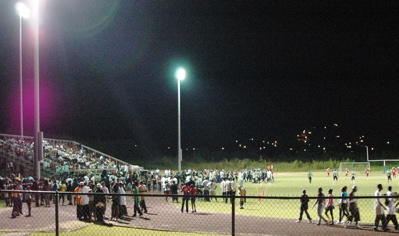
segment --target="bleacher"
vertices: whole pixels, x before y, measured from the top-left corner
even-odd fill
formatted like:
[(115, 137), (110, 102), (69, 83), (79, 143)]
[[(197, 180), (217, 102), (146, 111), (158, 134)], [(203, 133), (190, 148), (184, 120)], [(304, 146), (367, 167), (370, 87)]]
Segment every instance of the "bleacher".
[[(43, 156), (40, 162), (41, 176), (58, 176), (62, 175), (75, 174), (100, 173), (105, 170), (109, 173), (130, 173), (139, 171), (143, 168), (137, 165), (133, 165), (104, 153), (77, 142), (77, 141), (43, 138)], [(29, 175), (33, 175), (34, 137), (26, 136), (22, 137), (17, 135), (0, 134), (0, 164), (2, 164), (1, 172), (0, 176), (8, 175), (12, 171), (17, 173), (22, 172)], [(8, 168), (11, 162), (14, 170)]]

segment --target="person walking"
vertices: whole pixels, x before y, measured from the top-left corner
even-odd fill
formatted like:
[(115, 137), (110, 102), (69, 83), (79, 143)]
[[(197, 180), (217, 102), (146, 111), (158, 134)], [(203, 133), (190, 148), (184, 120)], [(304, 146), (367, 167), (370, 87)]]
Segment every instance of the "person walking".
[[(360, 220), (360, 214), (359, 209), (357, 203), (357, 199), (355, 196), (356, 191), (357, 193), (358, 188), (356, 185), (352, 187), (352, 190), (350, 194), (349, 195), (349, 210), (350, 214), (351, 214), (349, 218), (349, 222), (355, 221), (355, 227), (359, 229), (363, 229), (358, 223)], [(347, 227), (347, 225), (344, 225), (344, 227)]]
[(299, 219), (295, 222), (297, 223), (301, 223), (304, 211), (308, 219), (309, 224), (310, 223), (312, 222), (312, 218), (310, 216), (308, 212), (308, 208), (309, 198), (307, 194), (306, 196), (306, 190), (303, 190), (303, 194), (300, 199), (301, 204), (300, 209)]
[(396, 231), (397, 230), (399, 229), (398, 222), (396, 216), (396, 208), (399, 203), (396, 203), (395, 205), (395, 198), (393, 198), (392, 187), (393, 186), (389, 186), (388, 189), (386, 196), (390, 198), (387, 198), (386, 200), (386, 204), (387, 208), (386, 212), (387, 218), (386, 216), (386, 221), (387, 226), (388, 224), (391, 220), (394, 225)]
[(333, 193), (333, 189), (329, 189), (328, 194), (328, 200), (325, 209), (325, 215), (329, 218), (330, 218), (328, 214), (329, 212), (331, 217), (331, 221), (330, 225), (334, 225), (334, 217), (333, 210), (335, 209), (333, 196), (332, 191)]
[(376, 197), (374, 201), (374, 207), (375, 215), (376, 215), (373, 229), (374, 231), (378, 231), (379, 222), (381, 221), (383, 231), (387, 231), (386, 225), (387, 225), (386, 219), (383, 211), (388, 209), (384, 206), (380, 197), (381, 197), (381, 191), (383, 188), (382, 184), (378, 184), (377, 187), (377, 189), (374, 195)]
[(324, 199), (325, 195), (322, 193), (322, 189), (321, 186), (318, 190), (318, 194), (317, 199), (313, 206), (317, 205), (317, 212), (319, 219), (317, 225), (320, 225), (322, 219), (328, 226), (328, 222), (323, 216), (324, 203)]
[(344, 224), (343, 218), (345, 215), (348, 220), (349, 218), (348, 205), (348, 201), (347, 186), (345, 186), (341, 188), (341, 196), (340, 201), (338, 205), (339, 205), (339, 220), (335, 223), (338, 224)]
[(308, 171), (308, 179), (310, 184), (311, 184), (313, 175), (311, 171)]

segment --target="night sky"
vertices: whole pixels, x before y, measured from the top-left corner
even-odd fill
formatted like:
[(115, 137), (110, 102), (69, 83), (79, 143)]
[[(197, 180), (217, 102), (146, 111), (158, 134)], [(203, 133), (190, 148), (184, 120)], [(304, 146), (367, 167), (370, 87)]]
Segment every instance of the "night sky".
[[(187, 68), (187, 78), (181, 82), (181, 101), (182, 147), (204, 147), (223, 146), (237, 139), (295, 140), (296, 135), (309, 127), (340, 124), (348, 138), (364, 135), (372, 142), (387, 140), (398, 143), (399, 63), (399, 1), (354, 2), (350, 1), (277, 1), (182, 1), (94, 0), (42, 0), (40, 36), (41, 129), (46, 137), (62, 137), (78, 140), (131, 139), (154, 148), (177, 147), (177, 83), (174, 73), (179, 66)], [(14, 9), (15, 0), (1, 0), (0, 8), (0, 133), (20, 134), (19, 119), (19, 18)], [(23, 21), (24, 119), (26, 135), (33, 135), (33, 41), (29, 18)]]

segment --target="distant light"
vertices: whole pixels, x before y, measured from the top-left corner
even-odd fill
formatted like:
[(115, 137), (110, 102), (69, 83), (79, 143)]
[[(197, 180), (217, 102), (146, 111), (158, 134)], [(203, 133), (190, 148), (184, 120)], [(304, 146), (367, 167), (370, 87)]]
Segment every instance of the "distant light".
[(244, 149), (248, 148), (246, 147), (248, 146), (243, 146)]
[(186, 71), (182, 68), (181, 68), (177, 70), (176, 74), (176, 78), (180, 80), (184, 80), (186, 75)]
[(21, 2), (17, 2), (19, 3), (16, 3), (15, 7), (18, 15), (19, 15), (24, 18), (29, 18), (30, 16), (30, 10), (26, 5)]
[(289, 148), (290, 151), (294, 150), (292, 149), (294, 148)]
[(334, 124), (335, 127), (339, 126), (337, 125), (339, 124)]
[(169, 146), (168, 149), (171, 149)]
[(226, 148), (223, 147), (220, 149), (224, 150)]
[(238, 143), (238, 140), (236, 140), (236, 143)]
[(388, 144), (389, 146), (390, 142), (388, 140), (386, 144)]
[(194, 151), (197, 149), (193, 148), (193, 152)]
[(340, 135), (337, 135), (336, 138), (340, 138)]
[(374, 150), (374, 148), (371, 148), (371, 150)]

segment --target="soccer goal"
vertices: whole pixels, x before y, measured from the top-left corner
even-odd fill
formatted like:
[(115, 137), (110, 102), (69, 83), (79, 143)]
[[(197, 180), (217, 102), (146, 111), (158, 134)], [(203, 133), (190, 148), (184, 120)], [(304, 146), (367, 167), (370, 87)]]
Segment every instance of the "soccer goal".
[(351, 171), (360, 172), (364, 172), (368, 167), (370, 170), (370, 162), (341, 162), (339, 168), (338, 172), (345, 172), (346, 168), (351, 172)]

